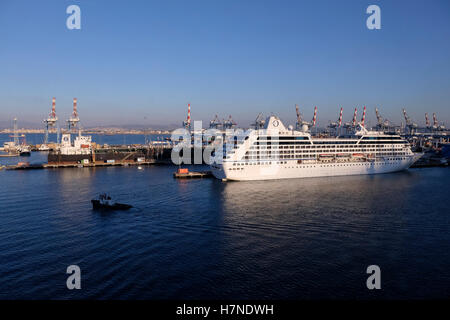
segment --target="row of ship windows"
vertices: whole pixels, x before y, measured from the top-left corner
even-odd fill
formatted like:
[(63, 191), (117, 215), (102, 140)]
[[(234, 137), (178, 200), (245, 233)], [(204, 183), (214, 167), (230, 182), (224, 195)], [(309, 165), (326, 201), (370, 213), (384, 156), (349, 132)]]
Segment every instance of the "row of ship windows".
[[(236, 166), (237, 166), (258, 165), (271, 165), (272, 161), (264, 161), (258, 162), (254, 161), (256, 162), (246, 162), (234, 163), (231, 165)], [(383, 163), (391, 161), (406, 160), (409, 158), (407, 157), (396, 157), (394, 158), (385, 158), (383, 162), (379, 161), (375, 162), (376, 163)], [(287, 164), (287, 161), (273, 161), (273, 163), (276, 164)], [(340, 165), (344, 166), (349, 165), (361, 165), (357, 163), (355, 164), (334, 164), (336, 165)], [(323, 164), (319, 166), (334, 166), (332, 165), (323, 165)], [(304, 166), (299, 166), (302, 167), (306, 167)], [(308, 167), (310, 166), (305, 166)]]
[[(293, 139), (285, 140), (286, 139), (279, 140), (275, 139), (269, 140), (257, 140), (252, 143), (267, 144), (275, 143), (282, 144), (305, 144), (305, 143), (318, 145), (335, 144), (346, 144), (367, 143), (371, 143), (375, 144), (382, 143), (404, 143), (405, 141), (401, 139), (394, 139), (372, 140), (373, 139), (365, 140), (366, 139), (358, 140), (336, 141), (337, 140), (327, 141), (320, 141), (314, 140), (312, 141), (307, 139), (291, 140)], [(233, 143), (242, 143), (244, 140), (230, 140), (226, 142)]]
[[(408, 152), (410, 149), (384, 149), (362, 148), (354, 148), (356, 149), (334, 150), (322, 150), (318, 149), (314, 150), (295, 150), (291, 149), (283, 150), (250, 150), (245, 153), (248, 154), (271, 154), (269, 153), (275, 154), (279, 153), (282, 154), (286, 154), (317, 153), (343, 153), (343, 154), (355, 152), (372, 152), (380, 154), (381, 153), (392, 152), (390, 153)], [(228, 154), (234, 154), (229, 152)]]
[[(297, 146), (308, 145), (315, 145), (319, 147), (323, 146), (324, 147), (328, 145), (335, 146), (355, 145), (359, 145), (364, 144), (362, 145), (372, 144), (376, 145), (389, 144), (407, 144), (407, 142), (405, 141), (378, 141), (380, 142), (365, 141), (357, 143), (353, 142), (341, 143), (329, 142), (331, 143), (318, 143), (302, 142), (277, 142), (273, 143), (269, 141), (270, 142), (264, 143), (266, 142), (256, 142), (251, 145), (255, 145), (293, 145)], [(238, 143), (233, 143), (236, 145), (241, 145)]]
[[(286, 152), (282, 152), (278, 153), (268, 151), (270, 152), (247, 152), (244, 157), (247, 159), (249, 157), (262, 157), (260, 158), (269, 157), (292, 157), (296, 156), (297, 157), (313, 157), (318, 156), (322, 153), (315, 151), (306, 151), (302, 153)], [(373, 152), (379, 156), (402, 155), (408, 155), (408, 152), (376, 152), (376, 150), (372, 150), (351, 150), (354, 152)], [(230, 159), (232, 154), (224, 155), (224, 159)], [(347, 156), (351, 155), (351, 153), (345, 153), (341, 155)]]
[[(265, 161), (261, 162), (249, 162), (237, 163), (233, 163), (233, 166), (237, 166), (252, 165), (270, 165), (273, 163), (270, 161)], [(287, 161), (273, 161), (274, 164), (287, 164)]]
[(343, 149), (359, 147), (372, 148), (401, 148), (405, 146), (399, 145), (366, 145), (362, 146), (358, 145), (333, 146), (316, 146), (310, 145), (312, 146), (273, 146), (269, 147), (265, 146), (251, 146), (250, 149), (303, 149)]
[[(374, 144), (387, 143), (407, 143), (399, 137), (395, 138), (370, 139), (364, 138), (360, 140), (336, 141), (313, 141), (312, 143), (316, 145), (328, 145), (326, 144), (335, 145), (363, 143), (366, 144), (370, 143)], [(298, 137), (295, 138), (291, 137), (280, 137), (280, 139), (276, 138), (264, 137), (258, 137), (254, 144), (265, 144), (270, 145), (271, 143), (280, 144), (297, 144), (295, 145), (304, 144), (311, 144), (311, 140), (306, 138)], [(248, 136), (243, 139), (236, 137), (232, 139), (227, 139), (225, 142), (228, 144), (242, 145), (249, 137)]]
[[(311, 151), (310, 153), (306, 152), (302, 153), (286, 152), (274, 153), (276, 152), (247, 152), (245, 156), (246, 157), (265, 157), (270, 156), (274, 157), (291, 156), (316, 156), (321, 154)], [(410, 153), (404, 152), (392, 152), (388, 153), (384, 152), (377, 152), (376, 155), (381, 156), (398, 155), (396, 156), (407, 155)], [(350, 153), (345, 153), (341, 155), (344, 156), (349, 156), (352, 154)]]
[[(286, 141), (284, 140), (293, 141), (302, 140), (306, 140), (310, 141), (310, 139), (306, 136), (274, 136), (258, 136), (257, 139), (261, 141), (264, 140), (272, 141), (277, 140), (281, 140)], [(365, 136), (360, 140), (401, 140), (402, 138), (398, 136), (373, 137), (369, 137)], [(352, 140), (336, 141), (317, 140), (314, 142), (319, 143), (330, 143), (355, 142), (355, 139), (350, 139)]]
[[(274, 152), (268, 151), (250, 151), (245, 154), (251, 155), (264, 154), (298, 154), (296, 155), (312, 153), (313, 154), (322, 154), (322, 152), (326, 152), (327, 151), (309, 150), (302, 151), (300, 152), (291, 150), (288, 150), (284, 151)], [(379, 150), (371, 149), (353, 149), (351, 150), (346, 150), (342, 153), (336, 153), (338, 154), (349, 155), (353, 152), (372, 152), (379, 155), (398, 154), (396, 155), (408, 154), (408, 153), (402, 150), (397, 150), (390, 152), (380, 152)], [(392, 151), (390, 150), (385, 150), (388, 151)], [(326, 153), (329, 154), (331, 153)]]
[[(269, 151), (288, 150), (293, 150), (305, 152), (334, 152), (332, 151), (339, 152), (354, 152), (375, 151), (396, 150), (409, 149), (401, 146), (393, 146), (392, 148), (387, 146), (384, 148), (377, 148), (374, 146), (366, 146), (362, 148), (358, 148), (355, 146), (347, 146), (343, 149), (337, 148), (324, 149), (322, 148), (320, 149), (313, 146), (309, 146), (300, 148), (296, 147), (297, 148), (291, 147), (282, 147), (277, 148), (260, 148), (250, 147), (250, 151), (254, 151), (265, 150)], [(222, 149), (224, 154), (232, 155), (234, 152), (234, 150), (228, 150), (225, 148)], [(315, 149), (311, 151), (307, 150), (297, 150), (300, 149)], [(347, 149), (351, 147), (353, 149)]]
[[(270, 156), (246, 156), (241, 159), (246, 160), (265, 160), (270, 161), (268, 160), (287, 159), (294, 159), (301, 158), (310, 159), (323, 158), (327, 158), (334, 159), (334, 157), (328, 157), (326, 156), (318, 157), (314, 155), (304, 155), (300, 156), (296, 155), (282, 155), (272, 156), (268, 155)], [(336, 159), (341, 159), (341, 160), (345, 159), (349, 159), (351, 157), (336, 157)], [(400, 155), (396, 155), (393, 154), (389, 155), (383, 155), (386, 156), (402, 156)]]
[[(285, 167), (281, 167), (284, 169), (295, 168), (305, 168), (326, 167), (342, 167), (361, 166), (378, 165), (393, 164), (397, 164), (397, 162), (393, 162), (397, 159), (389, 159), (393, 161), (374, 162), (355, 163), (343, 164), (332, 164), (310, 165), (305, 165)], [(239, 164), (242, 165), (256, 165), (271, 164), (269, 163), (261, 163), (257, 162), (259, 163), (251, 163)], [(228, 170), (244, 170), (244, 167), (236, 167), (234, 168), (228, 168)], [(400, 158), (396, 160), (404, 160), (407, 158)]]
[[(293, 150), (281, 150), (279, 151), (248, 151), (247, 150), (246, 155), (256, 155), (260, 154), (263, 155), (268, 155), (273, 154), (271, 155), (284, 154), (297, 154), (297, 155), (309, 153), (316, 154), (321, 154), (321, 152), (328, 152), (325, 150), (322, 151), (318, 150), (305, 150), (301, 151)], [(400, 155), (404, 154), (408, 154), (409, 153), (402, 150), (400, 150), (393, 152), (379, 152), (382, 150), (370, 149), (350, 149), (352, 150), (347, 150), (346, 149), (344, 153), (341, 154), (349, 154), (352, 152), (370, 152), (372, 151), (380, 155), (397, 154)], [(386, 151), (390, 151), (392, 150), (388, 150)]]
[[(250, 156), (246, 156), (242, 159), (247, 160), (269, 160), (267, 156), (267, 158), (263, 157)], [(269, 159), (295, 159), (298, 157), (290, 155), (284, 155), (286, 156), (273, 157)], [(312, 156), (305, 156), (302, 158), (311, 159), (316, 159), (316, 157)]]
[[(381, 150), (377, 149), (369, 149), (363, 148), (365, 149), (359, 149), (337, 150), (283, 150), (250, 150), (245, 153), (246, 155), (251, 154), (293, 154), (318, 153), (316, 154), (325, 153), (333, 153), (333, 152), (345, 154), (355, 152), (373, 152), (378, 154), (389, 153), (393, 153), (398, 154), (401, 152), (408, 153), (408, 149), (385, 149)], [(229, 155), (234, 154), (232, 153), (228, 153)]]

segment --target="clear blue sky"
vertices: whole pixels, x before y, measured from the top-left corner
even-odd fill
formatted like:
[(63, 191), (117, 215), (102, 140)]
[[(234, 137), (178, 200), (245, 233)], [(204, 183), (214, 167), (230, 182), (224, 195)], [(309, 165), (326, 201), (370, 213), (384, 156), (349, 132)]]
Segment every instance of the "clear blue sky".
[[(307, 119), (311, 118), (314, 105), (319, 107), (318, 122), (323, 125), (337, 118), (339, 107), (344, 106), (344, 120), (350, 119), (353, 107), (367, 105), (370, 119), (374, 123), (373, 107), (379, 106), (381, 113), (397, 123), (401, 121), (401, 107), (406, 107), (409, 115), (419, 122), (424, 122), (424, 112), (436, 112), (440, 121), (450, 122), (450, 1), (361, 1), (357, 0), (327, 1), (221, 1), (156, 1), (56, 0), (50, 1), (0, 0), (0, 120), (8, 120), (14, 116), (24, 121), (40, 122), (48, 114), (53, 96), (57, 98), (57, 112), (64, 120), (70, 115), (72, 98), (78, 97), (80, 115), (85, 126), (116, 124), (179, 124), (186, 116), (186, 103), (191, 102), (193, 119), (210, 120), (216, 113), (222, 118), (232, 114), (239, 124), (246, 125), (255, 118), (258, 112), (275, 113), (292, 124), (295, 120), (294, 104), (298, 103)], [(66, 7), (75, 3), (81, 7), (82, 30), (67, 30), (66, 25)], [(367, 30), (365, 9), (372, 3), (381, 6), (381, 30)]]

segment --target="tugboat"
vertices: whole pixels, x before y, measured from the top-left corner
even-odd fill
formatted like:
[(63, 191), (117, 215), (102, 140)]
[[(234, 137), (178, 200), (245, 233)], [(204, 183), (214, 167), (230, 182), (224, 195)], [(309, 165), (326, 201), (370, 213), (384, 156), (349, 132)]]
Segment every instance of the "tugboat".
[(101, 194), (98, 199), (95, 199), (91, 200), (92, 205), (94, 210), (127, 210), (133, 207), (130, 205), (113, 202), (110, 196), (106, 194)]

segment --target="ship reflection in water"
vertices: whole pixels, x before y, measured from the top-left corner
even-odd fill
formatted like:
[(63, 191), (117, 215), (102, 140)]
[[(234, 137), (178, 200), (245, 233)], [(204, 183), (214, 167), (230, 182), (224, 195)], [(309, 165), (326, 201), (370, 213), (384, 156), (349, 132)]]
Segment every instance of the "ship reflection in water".
[[(446, 297), (450, 283), (450, 226), (447, 206), (444, 201), (450, 180), (450, 172), (444, 168), (412, 170), (392, 174), (224, 183), (214, 179), (182, 181), (171, 178), (176, 167), (114, 168), (21, 171), (0, 171), (0, 298), (63, 298), (141, 299), (188, 298), (243, 298), (254, 299), (271, 298), (308, 299), (431, 298)], [(126, 212), (97, 213), (92, 210), (90, 200), (101, 192), (109, 192), (116, 200), (133, 203), (134, 208)], [(82, 274), (82, 290), (68, 291), (65, 286), (67, 265), (79, 264)], [(366, 288), (366, 267), (373, 264), (380, 265), (382, 276), (382, 290), (370, 291)]]
[[(405, 172), (397, 174), (370, 176), (356, 176), (231, 183), (226, 184), (223, 191), (224, 225), (233, 229), (224, 239), (224, 246), (231, 255), (225, 255), (230, 269), (234, 264), (246, 272), (232, 286), (235, 295), (245, 291), (245, 286), (253, 286), (256, 293), (264, 278), (261, 293), (264, 297), (303, 298), (346, 298), (397, 297), (412, 293), (397, 291), (403, 286), (408, 287), (420, 278), (408, 260), (415, 254), (408, 249), (420, 244), (416, 243), (425, 230), (416, 230), (411, 234), (411, 222), (416, 223), (417, 209), (410, 207), (414, 200), (414, 184), (420, 183), (418, 175)], [(380, 293), (368, 292), (365, 286), (366, 268), (372, 264), (378, 264), (382, 267), (384, 279), (383, 288), (394, 286)]]

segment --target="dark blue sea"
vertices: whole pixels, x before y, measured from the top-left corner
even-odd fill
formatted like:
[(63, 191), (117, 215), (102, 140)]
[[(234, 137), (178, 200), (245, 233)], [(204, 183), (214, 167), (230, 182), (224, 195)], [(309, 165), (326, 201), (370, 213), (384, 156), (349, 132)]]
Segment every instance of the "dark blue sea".
[[(53, 169), (22, 171), (0, 170), (0, 299), (222, 299), (425, 299), (450, 297), (450, 212), (447, 200), (450, 186), (450, 171), (446, 168), (413, 169), (393, 174), (302, 179), (256, 182), (222, 182), (214, 179), (192, 180), (175, 180), (172, 176), (175, 166), (145, 166), (141, 169), (131, 167)], [(101, 192), (107, 192), (120, 202), (132, 204), (135, 208), (127, 212), (95, 213), (91, 208), (90, 200)], [(67, 290), (66, 285), (66, 267), (77, 264), (81, 269), (81, 290)], [(381, 290), (368, 290), (366, 286), (366, 267), (377, 264), (381, 269)], [(46, 154), (34, 152), (29, 162), (44, 162)], [(0, 164), (18, 160), (0, 158)]]

